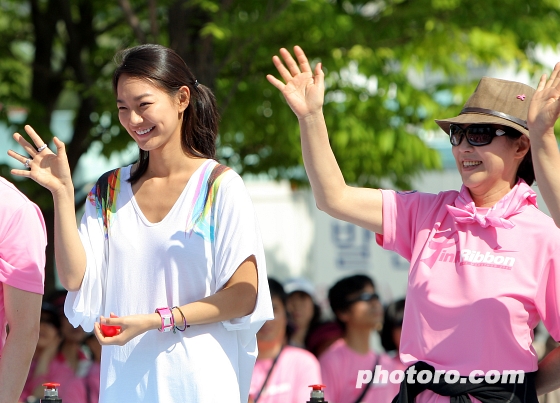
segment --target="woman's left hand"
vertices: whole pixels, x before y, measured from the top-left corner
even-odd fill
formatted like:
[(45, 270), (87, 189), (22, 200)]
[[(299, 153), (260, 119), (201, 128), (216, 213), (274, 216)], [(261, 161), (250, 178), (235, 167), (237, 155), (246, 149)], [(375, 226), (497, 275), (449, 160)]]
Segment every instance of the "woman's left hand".
[[(122, 346), (135, 337), (145, 332), (154, 328), (152, 325), (152, 315), (132, 315), (121, 317), (119, 317), (111, 313), (111, 317), (108, 318), (101, 316), (100, 321), (94, 324), (94, 332), (101, 345), (117, 345)], [(101, 324), (111, 326), (116, 326), (120, 327), (118, 334), (111, 336), (105, 336), (101, 328)]]
[(560, 116), (560, 61), (556, 65), (548, 80), (546, 75), (543, 75), (540, 80), (536, 91), (532, 98), (529, 108), (527, 122), (529, 129), (531, 141), (539, 139), (546, 134), (550, 134), (554, 135), (554, 125)]

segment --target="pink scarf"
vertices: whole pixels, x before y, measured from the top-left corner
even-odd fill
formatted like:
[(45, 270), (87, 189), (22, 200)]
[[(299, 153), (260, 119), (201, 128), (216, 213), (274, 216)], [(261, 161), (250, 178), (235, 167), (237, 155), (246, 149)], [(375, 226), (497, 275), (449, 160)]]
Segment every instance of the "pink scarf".
[(509, 229), (515, 227), (509, 218), (522, 212), (527, 205), (531, 204), (538, 208), (537, 203), (537, 194), (528, 186), (524, 180), (520, 179), (516, 185), (497, 203), (484, 214), (478, 213), (474, 202), (467, 188), (463, 185), (460, 192), (455, 201), (455, 207), (448, 205), (446, 206), (450, 214), (455, 217), (456, 222), (460, 223), (469, 224), (477, 222), (484, 228), (489, 226)]

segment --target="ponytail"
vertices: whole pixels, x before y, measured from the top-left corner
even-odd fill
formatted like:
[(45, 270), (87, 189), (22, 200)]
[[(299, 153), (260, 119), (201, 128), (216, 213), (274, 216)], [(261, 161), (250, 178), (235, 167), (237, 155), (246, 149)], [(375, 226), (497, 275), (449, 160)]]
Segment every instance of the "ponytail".
[(191, 102), (183, 115), (182, 134), (182, 147), (185, 152), (194, 157), (207, 158), (215, 159), (216, 155), (216, 141), (218, 133), (219, 114), (217, 109), (215, 97), (209, 88), (195, 81), (194, 90), (194, 94), (191, 92)]

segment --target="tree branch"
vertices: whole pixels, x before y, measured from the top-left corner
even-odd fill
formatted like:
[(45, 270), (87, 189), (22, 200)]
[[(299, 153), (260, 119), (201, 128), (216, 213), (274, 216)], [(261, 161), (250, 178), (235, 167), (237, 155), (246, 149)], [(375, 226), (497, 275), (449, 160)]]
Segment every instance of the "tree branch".
[(128, 23), (132, 29), (138, 42), (142, 44), (146, 43), (146, 39), (144, 33), (141, 29), (140, 22), (138, 18), (132, 9), (129, 0), (118, 0), (119, 4), (121, 7)]
[(159, 34), (159, 27), (157, 19), (157, 0), (149, 0), (148, 4), (149, 8), (150, 27), (151, 31), (152, 39), (156, 44), (158, 42)]

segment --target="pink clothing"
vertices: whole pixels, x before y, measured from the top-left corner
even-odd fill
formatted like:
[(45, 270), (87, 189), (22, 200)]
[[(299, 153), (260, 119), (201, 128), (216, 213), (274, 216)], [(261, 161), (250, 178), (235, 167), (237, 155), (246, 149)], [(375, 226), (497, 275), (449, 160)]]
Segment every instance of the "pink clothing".
[[(454, 370), (467, 377), (473, 370), (490, 371), (521, 370), (532, 373), (538, 369), (537, 355), (532, 347), (533, 329), (541, 319), (556, 341), (560, 338), (560, 231), (550, 218), (536, 208), (536, 194), (521, 180), (497, 205), (490, 209), (477, 209), (464, 186), (461, 192), (447, 191), (436, 195), (410, 192), (383, 191), (383, 235), (377, 235), (377, 242), (386, 249), (393, 250), (410, 261), (409, 280), (400, 349), (401, 360), (408, 366), (419, 360), (427, 362), (438, 370)], [(443, 399), (432, 395), (433, 401)]]
[(63, 402), (80, 403), (88, 403), (84, 373), (79, 373), (89, 371), (90, 362), (85, 355), (80, 354), (80, 360), (78, 366), (78, 374), (67, 364), (63, 355), (60, 352), (52, 361), (49, 366), (48, 374), (33, 379), (33, 374), (36, 366), (36, 362), (32, 360), (30, 371), (21, 396), (19, 401), (24, 401), (28, 396), (32, 395), (35, 388), (47, 382), (55, 382), (60, 384), (59, 391), (59, 396)]
[[(24, 195), (11, 183), (0, 177), (0, 282), (24, 291), (40, 294), (44, 293), (44, 276), (46, 237), (46, 229), (42, 214), (38, 207)], [(0, 351), (2, 350), (6, 337), (6, 326), (7, 322), (5, 317), (3, 289), (0, 285)]]
[(90, 369), (87, 376), (85, 380), (88, 399), (88, 403), (98, 403), (99, 399), (100, 387), (100, 362), (93, 361), (91, 365)]
[[(321, 373), (319, 363), (313, 354), (301, 348), (290, 346), (285, 346), (282, 351), (280, 356), (268, 380), (265, 388), (258, 399), (258, 403), (303, 403), (309, 401), (311, 389), (309, 385), (321, 383)], [(253, 372), (250, 389), (250, 396), (255, 397), (261, 389), (264, 381), (272, 365), (273, 359), (257, 359)]]
[[(325, 399), (330, 403), (354, 403), (363, 391), (365, 384), (358, 388), (357, 383), (359, 371), (372, 371), (377, 360), (377, 355), (372, 351), (366, 354), (360, 354), (349, 347), (344, 339), (339, 339), (332, 344), (319, 358), (325, 391)], [(390, 403), (398, 392), (399, 385), (388, 382), (371, 383), (368, 391), (361, 401), (365, 403)], [(403, 368), (395, 366), (394, 360), (386, 354), (381, 354), (377, 363), (381, 368), (389, 373), (394, 370)]]

